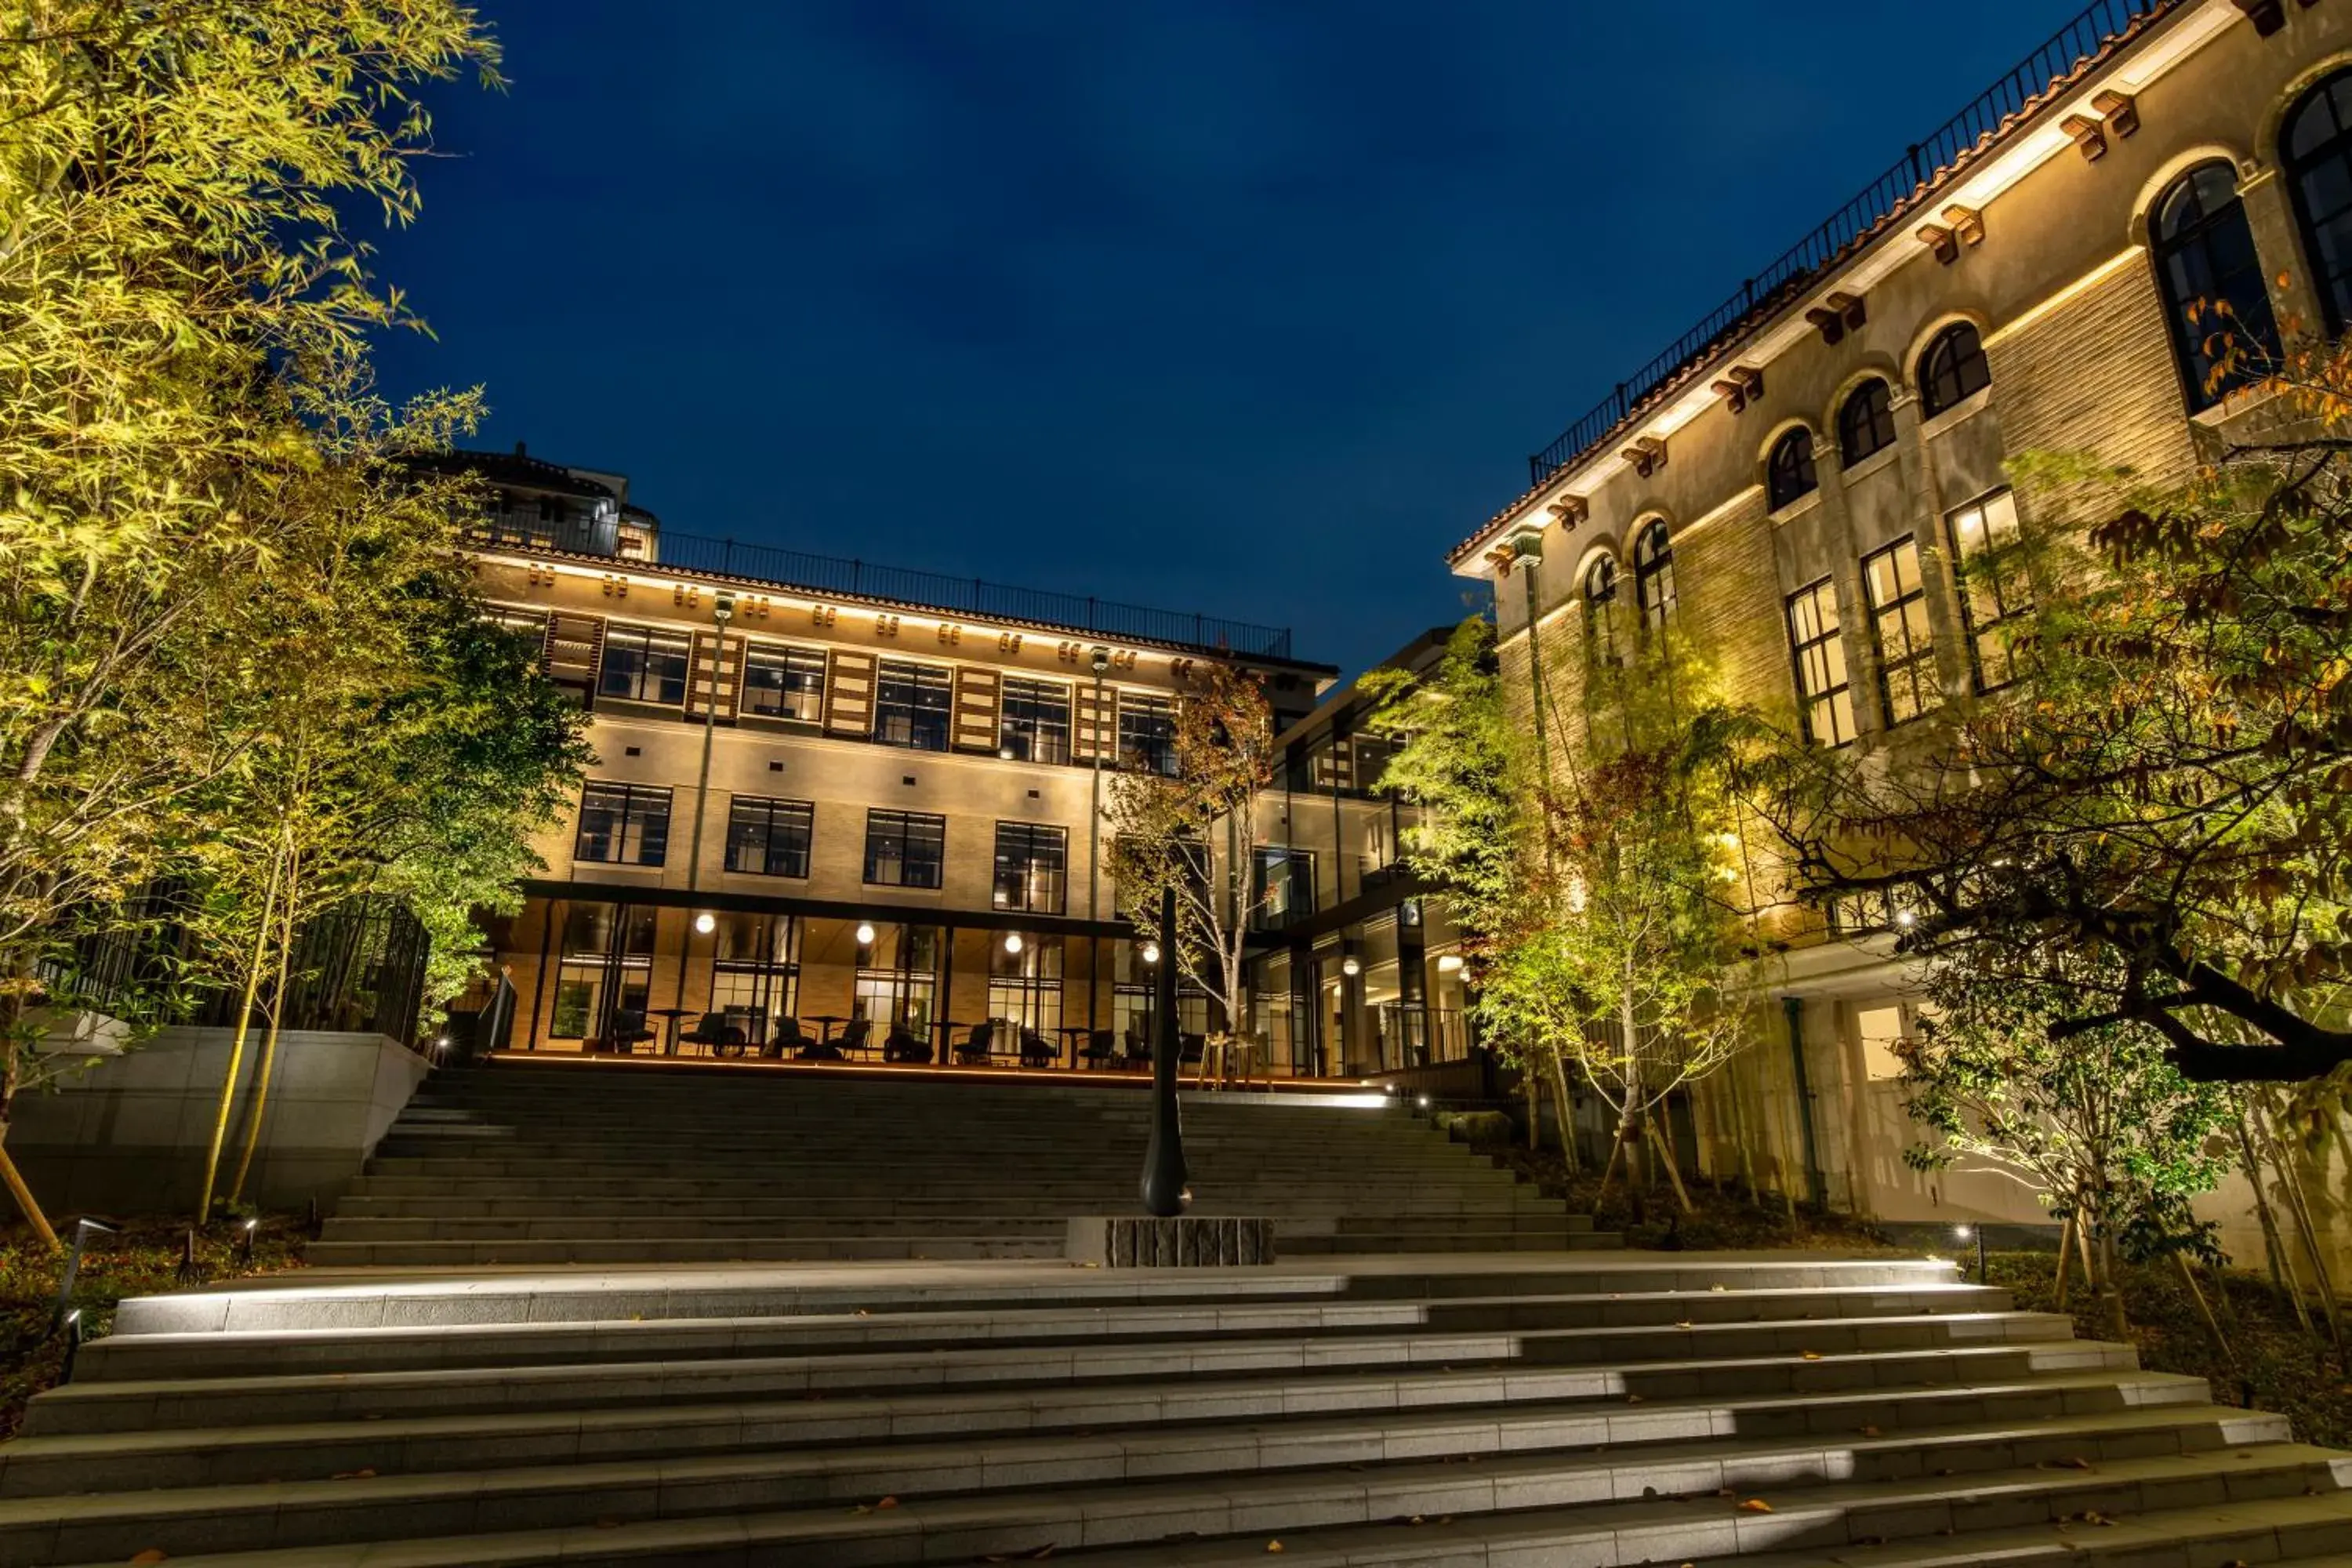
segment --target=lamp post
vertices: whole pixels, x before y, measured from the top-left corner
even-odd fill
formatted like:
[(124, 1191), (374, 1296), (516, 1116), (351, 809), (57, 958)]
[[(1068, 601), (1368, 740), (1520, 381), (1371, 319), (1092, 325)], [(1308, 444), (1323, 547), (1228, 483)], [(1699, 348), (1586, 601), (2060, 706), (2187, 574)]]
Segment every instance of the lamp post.
[[(722, 592), (715, 596), (712, 612), (715, 628), (711, 663), (711, 684), (705, 708), (705, 734), (702, 746), (692, 845), (688, 864), (688, 889), (698, 887), (699, 864), (719, 698), (719, 673), (725, 656), (725, 629), (734, 612), (733, 595)], [(689, 669), (689, 683), (699, 679), (699, 669)]]
[(1140, 1189), (1145, 1212), (1160, 1219), (1181, 1215), (1191, 1203), (1177, 1097), (1181, 1048), (1177, 1018), (1175, 890), (1171, 887), (1162, 889), (1160, 926), (1160, 963), (1156, 966), (1152, 1120)]

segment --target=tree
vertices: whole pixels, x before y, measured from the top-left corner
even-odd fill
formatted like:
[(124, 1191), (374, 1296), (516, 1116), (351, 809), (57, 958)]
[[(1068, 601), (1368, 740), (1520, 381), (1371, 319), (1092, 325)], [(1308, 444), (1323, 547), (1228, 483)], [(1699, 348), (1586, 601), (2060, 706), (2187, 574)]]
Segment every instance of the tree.
[(1247, 937), (1279, 888), (1257, 885), (1255, 856), (1261, 793), (1274, 781), (1276, 754), (1271, 710), (1257, 673), (1224, 663), (1202, 661), (1178, 705), (1171, 750), (1171, 771), (1162, 773), (1137, 757), (1112, 778), (1106, 810), (1113, 833), (1110, 859), (1120, 904), (1145, 940), (1156, 941), (1163, 890), (1175, 890), (1179, 951), (1162, 956), (1210, 996), (1216, 1010), (1212, 1047), (1225, 1052), (1247, 1027), (1249, 1004), (1244, 968)]
[[(1567, 1063), (1612, 1110), (1617, 1134), (1601, 1187), (1660, 1131), (1659, 1109), (1673, 1093), (1721, 1068), (1744, 1042), (1752, 953), (1742, 912), (1727, 895), (1738, 878), (1728, 755), (1744, 731), (1737, 714), (1708, 699), (1704, 668), (1680, 639), (1654, 638), (1623, 660), (1598, 653), (1569, 685), (1581, 691), (1580, 712), (1551, 711), (1546, 728), (1558, 741), (1557, 758), (1538, 760), (1494, 665), (1492, 629), (1475, 621), (1457, 632), (1433, 678), (1416, 686), (1391, 676), (1384, 719), (1405, 737), (1384, 783), (1403, 789), (1424, 808), (1407, 847), (1414, 870), (1442, 889), (1462, 931), (1481, 1031), (1507, 1047), (1528, 1069), (1544, 1067), (1564, 1080)], [(1665, 1168), (1685, 1207), (1689, 1203), (1669, 1157)]]
[(2276, 377), (2270, 433), (2229, 447), (2186, 485), (2156, 490), (2088, 459), (2041, 458), (2017, 465), (2035, 500), (2033, 534), (1966, 567), (1962, 590), (1982, 607), (1992, 577), (2034, 606), (2001, 621), (1989, 656), (2020, 671), (2012, 689), (1964, 705), (1917, 765), (1788, 753), (1759, 795), (1790, 847), (1800, 884), (1819, 900), (1867, 893), (1902, 907), (1905, 950), (2031, 977), (2046, 945), (2079, 947), (2102, 958), (2077, 1000), (2053, 1018), (2061, 1032), (2132, 1022), (2156, 1032), (2182, 1072), (2203, 1080), (2294, 1080), (2352, 1062), (2345, 984), (2352, 959), (2352, 441), (2338, 432), (2352, 413), (2352, 353), (2291, 360)]
[(2168, 1061), (2161, 1035), (2128, 1021), (2074, 1031), (2051, 1029), (2084, 989), (2114, 983), (2095, 973), (2105, 960), (2053, 946), (2032, 977), (1958, 961), (1937, 965), (1924, 983), (1931, 1014), (1898, 1047), (1906, 1111), (1934, 1136), (1905, 1150), (1906, 1162), (1923, 1172), (1958, 1168), (1989, 1172), (2022, 1184), (2065, 1227), (2066, 1243), (2078, 1248), (2092, 1289), (2105, 1300), (2116, 1332), (2125, 1329), (2117, 1263), (2191, 1255), (2220, 1262), (2212, 1226), (2191, 1215), (2189, 1200), (2216, 1187), (2229, 1165), (2221, 1134), (2231, 1119), (2228, 1096), (2218, 1086), (2191, 1082)]
[(404, 223), (417, 205), (407, 161), (429, 148), (429, 120), (408, 89), (473, 68), (495, 81), (496, 50), (470, 7), (449, 0), (248, 0), (174, 7), (125, 0), (19, 0), (0, 26), (0, 1131), (10, 1099), (40, 1067), (22, 1009), (37, 972), (86, 921), (150, 879), (171, 846), (204, 837), (193, 801), (233, 769), (247, 741), (236, 626), (257, 577), (304, 521), (271, 500), (313, 457), (289, 382), (302, 365), (357, 356), (368, 331), (408, 320), (398, 293), (377, 286), (343, 214), (370, 207)]

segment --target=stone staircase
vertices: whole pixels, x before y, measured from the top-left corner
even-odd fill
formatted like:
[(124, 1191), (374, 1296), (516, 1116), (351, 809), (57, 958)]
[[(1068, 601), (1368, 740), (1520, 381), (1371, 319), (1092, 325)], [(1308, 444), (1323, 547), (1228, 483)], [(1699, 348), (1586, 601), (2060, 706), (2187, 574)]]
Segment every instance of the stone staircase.
[(530, 1564), (892, 1565), (1068, 1560), (1103, 1568), (1239, 1568), (1273, 1553), (1301, 1566), (1761, 1563), (2197, 1565), (2352, 1561), (2352, 1458), (2294, 1444), (2282, 1417), (2213, 1406), (2200, 1381), (2139, 1371), (2129, 1349), (2072, 1339), (2066, 1320), (2026, 1312), (1932, 1260), (1601, 1252), (1319, 1258), (1245, 1270), (1098, 1270), (1020, 1260), (301, 1277), (125, 1303), (114, 1335), (85, 1347), (76, 1382), (34, 1400), (23, 1437), (0, 1448), (0, 1564), (170, 1563), (502, 1568)]
[[(307, 1256), (320, 1267), (1062, 1258), (1071, 1215), (1133, 1213), (1147, 1136), (1148, 1096), (1137, 1088), (745, 1071), (700, 1064), (504, 1062), (432, 1081), (394, 1126)], [(1576, 1215), (1381, 1098), (1234, 1093), (1185, 1096), (1185, 1144), (1201, 1215), (1275, 1218), (1280, 1255), (1550, 1250), (1617, 1245)]]

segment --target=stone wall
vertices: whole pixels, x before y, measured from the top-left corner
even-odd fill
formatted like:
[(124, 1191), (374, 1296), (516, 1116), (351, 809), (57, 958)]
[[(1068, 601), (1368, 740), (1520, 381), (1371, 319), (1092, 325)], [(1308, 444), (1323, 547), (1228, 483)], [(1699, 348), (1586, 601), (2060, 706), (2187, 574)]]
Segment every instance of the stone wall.
[[(231, 1044), (229, 1029), (182, 1027), (164, 1030), (121, 1056), (97, 1058), (50, 1089), (25, 1094), (16, 1102), (6, 1146), (51, 1215), (77, 1213), (140, 1214), (192, 1207), (197, 1200)], [(266, 1207), (289, 1209), (338, 1195), (431, 1070), (426, 1059), (381, 1034), (290, 1031), (281, 1037), (264, 1130), (246, 1195)], [(223, 1169), (233, 1173), (246, 1133), (261, 1041), (249, 1039)]]

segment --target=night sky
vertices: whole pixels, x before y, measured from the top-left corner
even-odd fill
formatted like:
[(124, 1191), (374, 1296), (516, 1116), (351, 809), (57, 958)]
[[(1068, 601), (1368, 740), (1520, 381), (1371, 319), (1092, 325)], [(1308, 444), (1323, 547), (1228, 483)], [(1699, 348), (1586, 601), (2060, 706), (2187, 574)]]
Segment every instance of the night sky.
[(1979, 0), (1962, 6), (1839, 0), (1404, 4), (1292, 0), (479, 0), (507, 46), (510, 92), (441, 91), (422, 223), (383, 239), (382, 267), (436, 331), (383, 345), (386, 390), (481, 384), (494, 410), (480, 443), (630, 475), (633, 498), (677, 532), (730, 536), (1296, 627), (1298, 655), (1357, 669), (1467, 605), (1441, 553), (1526, 485), (1525, 458), (2058, 26), (2078, 0)]

